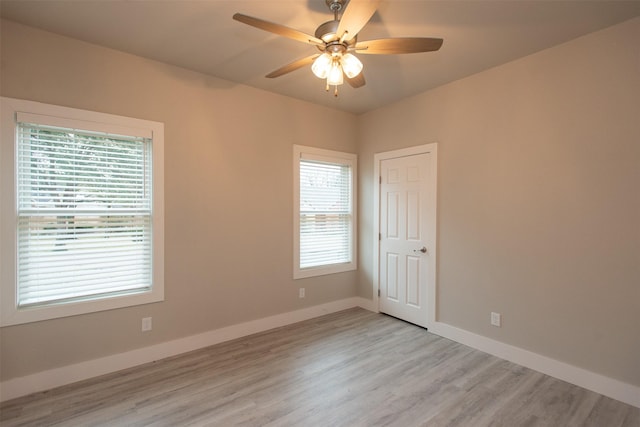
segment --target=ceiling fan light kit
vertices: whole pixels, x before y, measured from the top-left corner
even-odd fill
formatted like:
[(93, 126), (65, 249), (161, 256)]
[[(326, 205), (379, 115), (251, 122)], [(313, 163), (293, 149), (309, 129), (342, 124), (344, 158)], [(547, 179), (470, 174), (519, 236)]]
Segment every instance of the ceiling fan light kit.
[(331, 55), (325, 52), (315, 59), (311, 68), (314, 75), (321, 79), (327, 79), (327, 91), (329, 86), (337, 86), (344, 83), (343, 74), (351, 79), (356, 77), (363, 69), (363, 64), (356, 56), (349, 53), (343, 54), (335, 54)]
[[(322, 79), (326, 79), (326, 90), (335, 85), (335, 96), (338, 96), (338, 86), (344, 83), (345, 78), (352, 87), (356, 88), (364, 86), (365, 80), (362, 72), (363, 64), (352, 52), (367, 54), (399, 54), (438, 51), (444, 40), (436, 38), (419, 38), (415, 37), (382, 39), (358, 42), (357, 35), (374, 14), (381, 0), (348, 0), (324, 0), (335, 18), (320, 25), (316, 30), (314, 36), (280, 25), (238, 13), (233, 16), (235, 20), (272, 33), (313, 45), (322, 53), (303, 58), (286, 65), (270, 73), (265, 77), (274, 78), (309, 65), (314, 75)], [(340, 19), (337, 18), (342, 11)]]

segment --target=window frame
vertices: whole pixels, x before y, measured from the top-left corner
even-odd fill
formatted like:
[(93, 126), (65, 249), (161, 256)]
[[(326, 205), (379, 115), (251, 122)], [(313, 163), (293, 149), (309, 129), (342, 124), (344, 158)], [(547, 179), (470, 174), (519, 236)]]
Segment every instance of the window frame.
[[(293, 232), (294, 236), (293, 253), (293, 279), (299, 279), (356, 270), (357, 266), (357, 158), (356, 154), (299, 145), (293, 145), (293, 171), (294, 177), (293, 200)], [(350, 232), (351, 246), (350, 250), (351, 262), (325, 265), (313, 267), (300, 268), (300, 160), (305, 157), (330, 163), (346, 165), (351, 166), (351, 225)]]
[[(15, 325), (163, 301), (164, 297), (164, 123), (59, 106), (12, 98), (0, 97), (0, 256), (0, 326)], [(152, 147), (152, 203), (151, 226), (152, 250), (152, 281), (150, 290), (126, 295), (105, 296), (78, 301), (56, 303), (19, 308), (17, 298), (17, 222), (18, 216), (17, 199), (18, 195), (17, 180), (17, 113), (50, 117), (55, 123), (84, 123), (93, 130), (102, 129), (111, 133), (127, 135), (132, 132), (150, 135)]]

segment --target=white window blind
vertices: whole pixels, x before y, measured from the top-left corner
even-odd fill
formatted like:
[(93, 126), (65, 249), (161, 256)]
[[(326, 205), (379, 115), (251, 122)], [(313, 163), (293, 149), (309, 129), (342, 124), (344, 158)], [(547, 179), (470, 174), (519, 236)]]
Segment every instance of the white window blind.
[(351, 253), (351, 169), (350, 165), (326, 163), (301, 159), (300, 164), (300, 269), (305, 268), (351, 262)]
[(148, 291), (152, 282), (152, 166), (151, 139), (139, 136), (129, 136), (86, 130), (53, 126), (48, 124), (19, 122), (17, 128), (17, 307), (29, 307), (92, 299)]
[(295, 215), (294, 226), (294, 278), (301, 278), (352, 270), (356, 268), (355, 255), (355, 193), (356, 155), (309, 147), (294, 146), (295, 199), (294, 208)]

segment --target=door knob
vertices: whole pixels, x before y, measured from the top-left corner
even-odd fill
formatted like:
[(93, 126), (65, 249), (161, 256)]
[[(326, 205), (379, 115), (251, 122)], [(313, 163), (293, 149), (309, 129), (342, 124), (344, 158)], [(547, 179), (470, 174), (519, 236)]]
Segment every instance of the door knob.
[(414, 252), (418, 252), (418, 251), (422, 253), (427, 253), (427, 248), (423, 246), (422, 248), (418, 250), (414, 250)]

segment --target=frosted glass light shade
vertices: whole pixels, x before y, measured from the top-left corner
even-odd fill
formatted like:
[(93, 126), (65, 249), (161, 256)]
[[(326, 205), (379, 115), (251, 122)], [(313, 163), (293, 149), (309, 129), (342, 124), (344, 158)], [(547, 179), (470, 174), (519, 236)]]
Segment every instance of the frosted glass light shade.
[(312, 65), (312, 71), (317, 77), (322, 79), (327, 78), (332, 62), (332, 57), (328, 53), (324, 53), (315, 59)]
[(340, 61), (344, 72), (348, 78), (353, 78), (357, 76), (362, 70), (363, 66), (362, 62), (356, 57), (353, 55), (348, 53), (343, 55)]
[(335, 86), (343, 84), (343, 74), (339, 59), (335, 59), (332, 63), (327, 77), (327, 84), (331, 86)]

